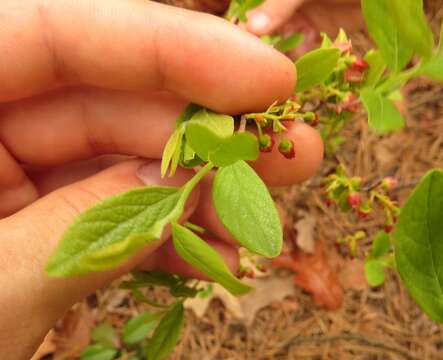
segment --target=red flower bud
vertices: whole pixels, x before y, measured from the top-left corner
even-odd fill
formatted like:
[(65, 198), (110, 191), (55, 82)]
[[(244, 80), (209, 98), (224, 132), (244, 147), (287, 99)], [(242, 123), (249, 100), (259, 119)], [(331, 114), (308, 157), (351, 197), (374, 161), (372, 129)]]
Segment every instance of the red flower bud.
[(288, 159), (291, 159), (295, 157), (295, 155), (294, 144), (292, 140), (284, 139), (280, 141), (278, 148), (279, 152)]
[(353, 83), (361, 83), (364, 79), (364, 74), (362, 70), (352, 67), (348, 68), (347, 68), (344, 73), (344, 77), (345, 81)]
[(356, 192), (353, 192), (349, 194), (347, 200), (349, 205), (353, 208), (358, 208), (361, 204), (361, 198), (360, 194)]
[(384, 227), (384, 231), (387, 233), (391, 233), (393, 230), (393, 225), (387, 224), (385, 224)]
[(369, 66), (369, 64), (364, 60), (360, 58), (358, 58), (351, 64), (352, 68), (357, 70), (362, 71), (366, 70)]
[(360, 104), (360, 101), (358, 97), (352, 93), (349, 93), (346, 97), (339, 105), (340, 109), (353, 113), (357, 112), (359, 108)]
[(389, 190), (390, 190), (396, 187), (397, 185), (397, 180), (393, 177), (387, 177), (382, 180), (381, 185), (384, 189)]
[(265, 134), (259, 138), (259, 148), (261, 152), (271, 152), (274, 146), (275, 142), (272, 136), (268, 135), (269, 134)]

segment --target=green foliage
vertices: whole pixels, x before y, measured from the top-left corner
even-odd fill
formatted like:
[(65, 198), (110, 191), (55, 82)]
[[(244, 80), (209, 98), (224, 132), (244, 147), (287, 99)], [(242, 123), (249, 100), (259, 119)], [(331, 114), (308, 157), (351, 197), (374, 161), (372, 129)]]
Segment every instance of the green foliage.
[(379, 258), (383, 256), (388, 253), (391, 247), (390, 235), (384, 231), (380, 231), (376, 236), (372, 244), (372, 247), (370, 255), (371, 258)]
[(399, 111), (390, 99), (382, 95), (373, 89), (371, 88), (364, 88), (360, 94), (360, 98), (368, 113), (368, 119), (370, 128), (379, 133), (388, 133), (403, 128), (405, 125), (405, 120)]
[(377, 259), (372, 259), (367, 261), (366, 260), (364, 267), (366, 279), (371, 286), (378, 286), (384, 283), (385, 279), (385, 268), (384, 263)]
[(256, 161), (259, 155), (259, 146), (257, 137), (248, 132), (243, 133), (238, 133), (223, 141), (217, 149), (209, 155), (209, 159), (214, 166), (223, 167), (228, 166), (240, 160)]
[(388, 0), (390, 1), (385, 1), (389, 10), (389, 14), (393, 18), (395, 25), (404, 41), (412, 48), (415, 53), (420, 55), (424, 58), (429, 58), (431, 57), (434, 45), (434, 40), (433, 35), (426, 18), (423, 8), (423, 0)]
[(304, 39), (303, 33), (296, 32), (288, 37), (284, 37), (278, 34), (276, 35), (265, 35), (261, 37), (261, 40), (267, 44), (272, 46), (279, 51), (285, 53), (290, 51), (296, 48), (303, 43)]
[(114, 359), (118, 352), (118, 350), (116, 349), (106, 347), (102, 345), (97, 344), (88, 347), (85, 350), (82, 354), (80, 359), (83, 360), (110, 360)]
[(129, 345), (133, 345), (140, 342), (144, 340), (150, 332), (154, 329), (163, 313), (156, 312), (158, 313), (145, 312), (128, 321), (128, 323), (124, 326), (123, 331), (123, 341)]
[(275, 257), (280, 253), (282, 245), (282, 228), (277, 210), (266, 186), (251, 167), (244, 162), (240, 161), (232, 165), (220, 169), (215, 176), (213, 188), (213, 200), (216, 211), (222, 223), (238, 242), (252, 252), (268, 257)]
[(227, 19), (233, 19), (237, 18), (242, 22), (247, 22), (247, 12), (252, 10), (264, 2), (264, 0), (232, 0), (231, 3), (226, 15)]
[(109, 198), (91, 208), (79, 216), (63, 236), (56, 252), (49, 260), (46, 266), (46, 271), (52, 276), (64, 276), (79, 275), (94, 271), (98, 271), (117, 266), (150, 241), (159, 239), (165, 225), (180, 215), (182, 211), (180, 200), (182, 193), (181, 189), (161, 187), (147, 187), (149, 188), (138, 189)]
[(201, 158), (206, 161), (208, 160), (210, 153), (215, 151), (228, 139), (233, 135), (234, 129), (234, 119), (230, 116), (217, 114), (203, 109), (195, 114), (187, 124), (186, 129), (186, 138), (188, 143), (191, 147), (198, 155)]
[(296, 66), (298, 77), (296, 88), (296, 92), (301, 92), (309, 89), (325, 81), (330, 76), (337, 64), (341, 52), (336, 48), (328, 48), (326, 49), (320, 49), (314, 50), (304, 55), (296, 62)]
[(380, 51), (382, 57), (391, 70), (397, 72), (402, 70), (411, 59), (413, 51), (408, 41), (400, 34), (400, 30), (397, 26), (397, 22), (393, 15), (389, 6), (390, 0), (362, 0), (362, 8), (368, 30), (371, 36), (377, 45)]
[(403, 281), (413, 298), (432, 319), (439, 322), (443, 322), (443, 230), (442, 222), (443, 214), (443, 170), (436, 169), (429, 172), (421, 181), (407, 201), (400, 214), (394, 235), (395, 255), (398, 270)]
[(93, 330), (92, 335), (92, 340), (97, 343), (105, 347), (110, 347), (110, 348), (114, 347), (118, 345), (118, 337), (115, 331), (115, 329), (108, 324), (107, 323), (103, 323), (98, 326)]
[(166, 313), (155, 330), (154, 333), (147, 343), (145, 350), (147, 360), (161, 360), (166, 358), (173, 350), (179, 338), (180, 333), (184, 323), (184, 311), (182, 302), (178, 302), (172, 306), (170, 310)]
[(210, 278), (223, 286), (234, 295), (240, 295), (249, 292), (251, 288), (237, 279), (230, 271), (220, 254), (213, 249), (202, 239), (190, 230), (176, 223), (172, 223), (172, 228), (173, 240), (174, 246), (178, 254), (187, 262)]
[(364, 60), (369, 64), (369, 68), (366, 74), (364, 85), (370, 87), (375, 87), (379, 82), (381, 78), (386, 69), (386, 65), (379, 50), (371, 50), (365, 55)]

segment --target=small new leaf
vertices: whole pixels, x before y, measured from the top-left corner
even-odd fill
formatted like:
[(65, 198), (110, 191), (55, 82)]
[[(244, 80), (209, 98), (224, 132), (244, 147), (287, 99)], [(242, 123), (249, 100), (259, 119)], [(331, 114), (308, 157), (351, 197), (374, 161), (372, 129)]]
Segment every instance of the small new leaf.
[(434, 169), (424, 176), (414, 191), (409, 197), (400, 214), (394, 235), (395, 257), (398, 271), (411, 295), (429, 317), (438, 322), (443, 322), (443, 228), (441, 224), (443, 216), (443, 171), (439, 169)]
[(364, 84), (369, 87), (374, 87), (377, 85), (386, 69), (386, 66), (384, 61), (379, 50), (371, 50), (365, 55), (364, 60), (368, 63), (369, 67), (367, 71)]
[(385, 279), (385, 266), (383, 262), (379, 260), (375, 259), (371, 259), (367, 261), (366, 261), (364, 265), (365, 275), (369, 285), (374, 286), (374, 287), (379, 286), (384, 283)]
[(114, 328), (108, 324), (107, 323), (103, 323), (93, 329), (92, 335), (92, 339), (97, 343), (106, 347), (108, 347), (112, 348), (118, 346), (118, 337)]
[(259, 146), (257, 137), (247, 132), (243, 133), (237, 133), (221, 143), (219, 147), (214, 152), (209, 154), (209, 160), (216, 166), (221, 167), (230, 165), (240, 160), (244, 160), (253, 161), (257, 159), (259, 155)]
[(361, 91), (360, 96), (362, 102), (368, 114), (369, 127), (376, 132), (381, 133), (388, 133), (403, 128), (405, 125), (405, 121), (403, 117), (392, 101), (377, 92), (371, 88), (366, 88)]
[(302, 56), (295, 64), (297, 69), (298, 79), (295, 91), (300, 92), (308, 90), (317, 85), (325, 81), (329, 77), (336, 67), (340, 54), (339, 48), (327, 48), (325, 49), (320, 49), (314, 50)]
[(80, 358), (82, 360), (111, 360), (115, 358), (119, 350), (115, 349), (106, 347), (102, 345), (96, 344), (98, 345), (92, 345), (85, 349)]
[(221, 256), (206, 242), (190, 230), (176, 223), (172, 223), (172, 228), (173, 240), (174, 246), (178, 254), (189, 264), (208, 276), (210, 278), (224, 287), (234, 295), (240, 295), (249, 292), (251, 288), (239, 280), (232, 274)]
[(274, 257), (280, 254), (282, 246), (282, 228), (277, 210), (267, 187), (251, 167), (242, 160), (218, 170), (214, 179), (213, 192), (214, 205), (219, 218), (225, 227), (241, 245), (253, 252), (266, 257)]
[(207, 161), (210, 153), (214, 151), (227, 139), (233, 135), (234, 129), (234, 120), (231, 116), (218, 114), (202, 109), (195, 114), (189, 122), (187, 122), (186, 131), (186, 141), (199, 157)]
[(390, 235), (388, 234), (384, 231), (380, 231), (376, 236), (373, 242), (370, 254), (370, 258), (379, 258), (388, 253), (391, 247), (390, 239)]
[(183, 210), (182, 192), (179, 188), (156, 187), (150, 187), (134, 190), (106, 199), (80, 215), (64, 234), (55, 253), (49, 259), (46, 266), (46, 270), (48, 274), (55, 277), (80, 275), (95, 271), (100, 271), (114, 267), (122, 263), (147, 243), (159, 239), (166, 224), (180, 216)]
[(146, 356), (147, 360), (161, 360), (166, 358), (173, 350), (178, 340), (184, 324), (184, 311), (182, 302), (178, 302), (172, 306), (172, 307), (164, 316), (155, 330), (153, 335), (146, 345)]
[(162, 315), (161, 312), (154, 313), (150, 312), (145, 312), (128, 321), (123, 330), (123, 340), (126, 344), (131, 345), (138, 343), (144, 340), (150, 332), (152, 330), (153, 330)]

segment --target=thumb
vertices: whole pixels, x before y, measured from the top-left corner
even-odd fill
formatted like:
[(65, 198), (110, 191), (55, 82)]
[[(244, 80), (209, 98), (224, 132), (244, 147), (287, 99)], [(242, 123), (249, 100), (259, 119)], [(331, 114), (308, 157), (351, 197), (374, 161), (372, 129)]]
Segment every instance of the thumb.
[[(0, 222), (0, 278), (3, 293), (0, 297), (0, 304), (4, 310), (0, 316), (0, 349), (12, 359), (29, 358), (57, 319), (72, 305), (92, 292), (135, 267), (140, 260), (151, 253), (161, 245), (161, 241), (146, 246), (144, 250), (118, 269), (86, 276), (66, 279), (51, 279), (44, 272), (45, 263), (56, 247), (63, 233), (77, 216), (96, 203), (110, 196), (146, 185), (180, 186), (193, 176), (193, 172), (179, 168), (174, 178), (160, 180), (160, 163), (156, 161), (148, 163), (140, 160), (131, 160), (114, 166), (94, 176), (51, 193), (20, 212)], [(188, 201), (185, 216), (189, 216), (197, 205), (198, 191), (193, 193)]]
[(306, 0), (266, 0), (264, 4), (253, 10), (248, 13), (248, 21), (246, 26), (248, 31), (258, 36), (271, 34), (277, 30), (287, 22), (291, 18), (294, 13)]

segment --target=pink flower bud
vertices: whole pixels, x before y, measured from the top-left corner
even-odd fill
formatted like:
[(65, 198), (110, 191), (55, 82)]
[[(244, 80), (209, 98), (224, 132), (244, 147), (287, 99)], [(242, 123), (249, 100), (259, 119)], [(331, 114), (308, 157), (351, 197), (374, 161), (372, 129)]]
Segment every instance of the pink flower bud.
[(364, 74), (362, 70), (352, 67), (348, 68), (347, 68), (344, 73), (344, 77), (345, 81), (353, 83), (361, 83), (364, 79)]
[(356, 192), (353, 192), (349, 194), (347, 200), (349, 205), (353, 208), (358, 208), (361, 204), (361, 198), (360, 194)]
[(393, 177), (386, 177), (382, 180), (381, 185), (382, 187), (387, 190), (390, 190), (396, 187), (397, 185), (397, 180)]
[(352, 63), (351, 67), (357, 70), (362, 71), (366, 70), (369, 66), (369, 64), (364, 60), (360, 58), (358, 58)]

